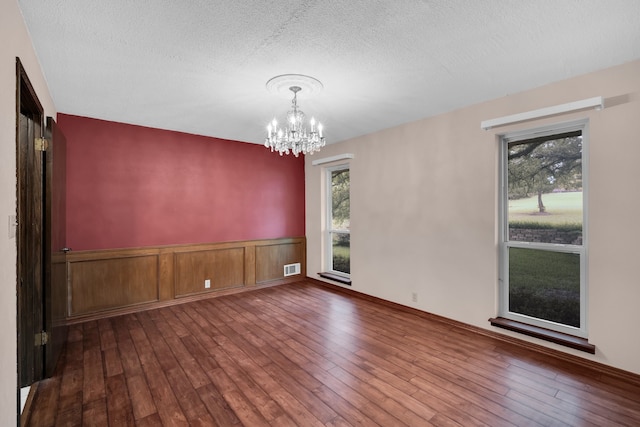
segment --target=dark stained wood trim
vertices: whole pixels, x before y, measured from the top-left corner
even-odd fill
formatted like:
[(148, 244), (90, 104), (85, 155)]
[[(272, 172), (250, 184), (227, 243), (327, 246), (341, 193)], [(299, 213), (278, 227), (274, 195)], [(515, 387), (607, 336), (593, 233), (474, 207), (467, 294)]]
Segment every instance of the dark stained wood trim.
[[(37, 94), (31, 83), (19, 57), (16, 57), (16, 70), (18, 77), (18, 84), (23, 84), (22, 88), (27, 90), (27, 96), (22, 99), (23, 103), (22, 105), (27, 107), (32, 113), (38, 112), (40, 116), (44, 116), (44, 109), (37, 96)], [(18, 99), (17, 106), (17, 113), (20, 114), (20, 99)]]
[(386, 300), (343, 287), (309, 277), (305, 280), (339, 292), (358, 297), (366, 300), (379, 302), (380, 304), (398, 309), (406, 312), (411, 313), (423, 318), (437, 321), (465, 330), (502, 341), (539, 354), (550, 357), (607, 375), (623, 380), (635, 385), (640, 385), (640, 375), (621, 369), (550, 348), (514, 337), (468, 324)]
[(225, 249), (250, 245), (259, 246), (267, 246), (279, 244), (296, 243), (307, 239), (304, 236), (300, 237), (292, 237), (273, 239), (250, 240), (242, 241), (231, 241), (193, 244), (163, 245), (144, 247), (120, 248), (76, 251), (68, 252), (68, 257), (72, 259), (102, 259), (107, 253), (119, 254), (126, 252), (131, 254), (131, 256), (162, 253), (182, 252), (183, 251), (190, 252), (196, 250)]
[[(246, 264), (245, 247), (241, 246), (236, 248), (174, 252), (174, 298), (181, 298), (201, 294), (216, 292), (221, 290), (246, 286), (245, 277)], [(204, 282), (209, 279), (210, 288), (204, 288)]]
[(46, 207), (44, 154), (35, 148), (35, 141), (43, 136), (43, 124), (44, 110), (20, 60), (16, 56), (16, 114), (15, 118), (16, 132), (16, 217), (17, 221), (16, 240), (16, 330), (18, 382), (16, 392), (18, 397), (17, 418), (19, 422), (19, 404), (20, 388), (31, 384), (43, 378), (45, 374), (45, 360), (44, 346), (34, 346), (34, 337), (45, 329), (44, 319), (49, 309), (45, 300), (45, 291), (50, 271), (50, 260), (44, 253), (46, 234), (49, 229)]
[(67, 296), (69, 317), (73, 317), (103, 311), (107, 311), (117, 308), (134, 307), (138, 305), (159, 301), (159, 257), (157, 253), (148, 255), (113, 257), (106, 257), (102, 259), (69, 262), (69, 277), (70, 291)]
[(246, 286), (252, 286), (256, 285), (256, 245), (247, 244), (244, 249), (244, 261), (245, 265), (244, 272), (244, 282)]
[[(76, 319), (80, 320), (100, 318), (170, 305), (177, 299), (188, 301), (207, 297), (211, 294), (225, 295), (238, 290), (251, 289), (257, 286), (297, 282), (306, 276), (306, 241), (304, 237), (287, 237), (289, 238), (147, 247), (81, 251), (70, 252), (66, 259), (69, 276), (67, 290), (67, 325)], [(291, 262), (301, 262), (301, 274), (285, 278), (282, 266)], [(154, 256), (157, 261), (155, 269), (131, 267), (135, 259), (143, 260)], [(257, 265), (271, 272), (268, 276), (257, 280)], [(204, 279), (211, 279), (211, 289), (204, 289)], [(233, 264), (224, 256), (234, 253)], [(255, 249), (268, 248), (262, 252)], [(193, 284), (202, 283), (202, 288)], [(110, 289), (108, 294), (101, 289)]]
[(531, 325), (526, 324), (501, 317), (488, 319), (492, 326), (499, 327), (558, 344), (572, 348), (592, 354), (595, 354), (595, 345), (589, 343), (586, 339)]
[(294, 263), (301, 263), (301, 274), (296, 276), (300, 279), (306, 276), (305, 262), (306, 244), (304, 240), (300, 241), (287, 243), (279, 242), (276, 244), (266, 244), (256, 245), (255, 250), (255, 280), (257, 284), (268, 282), (272, 280), (284, 277), (284, 265)]
[(202, 300), (246, 292), (253, 290), (286, 284), (299, 282), (301, 280), (297, 277), (293, 277), (259, 284), (249, 287), (245, 287), (231, 288), (218, 291), (187, 296), (163, 301), (141, 304), (105, 311), (84, 315), (76, 316), (67, 319), (66, 325), (70, 325), (114, 317), (122, 315), (142, 312), (159, 308), (167, 307)]
[(320, 272), (322, 273), (318, 273), (318, 276), (344, 284), (350, 286), (352, 283), (350, 278), (347, 278), (333, 273), (325, 272)]

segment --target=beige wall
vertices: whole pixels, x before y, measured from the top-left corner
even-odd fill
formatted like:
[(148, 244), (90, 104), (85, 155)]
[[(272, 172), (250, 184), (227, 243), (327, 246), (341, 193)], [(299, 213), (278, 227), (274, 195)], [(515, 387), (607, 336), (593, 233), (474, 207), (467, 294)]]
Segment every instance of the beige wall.
[(45, 110), (45, 114), (55, 117), (55, 109), (43, 77), (21, 14), (15, 0), (3, 0), (0, 9), (0, 101), (0, 342), (2, 346), (0, 353), (0, 425), (15, 425), (17, 404), (16, 315), (16, 240), (8, 238), (8, 216), (16, 213), (16, 169), (15, 154), (16, 100), (15, 96), (16, 86), (16, 56), (20, 58)]
[[(349, 152), (356, 156), (351, 162), (351, 217), (352, 277), (354, 290), (491, 330), (487, 319), (497, 315), (497, 247), (498, 149), (497, 134), (589, 117), (590, 144), (588, 221), (588, 317), (589, 339), (598, 349), (594, 356), (495, 328), (496, 332), (508, 334), (640, 374), (640, 342), (638, 338), (640, 287), (637, 270), (640, 239), (640, 197), (638, 167), (640, 156), (640, 60), (635, 62), (528, 91), (328, 146), (320, 153), (306, 159), (306, 200), (307, 270), (310, 277), (322, 270), (322, 166), (311, 166), (311, 160)], [(485, 131), (480, 129), (480, 121), (587, 98), (605, 96), (605, 110), (578, 112)], [(411, 292), (418, 292), (418, 303), (411, 303)]]

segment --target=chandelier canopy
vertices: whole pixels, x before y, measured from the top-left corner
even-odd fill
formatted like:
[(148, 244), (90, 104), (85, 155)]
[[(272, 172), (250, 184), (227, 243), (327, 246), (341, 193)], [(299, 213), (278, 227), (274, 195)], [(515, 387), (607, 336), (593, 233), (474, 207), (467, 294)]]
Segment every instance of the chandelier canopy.
[(304, 126), (305, 114), (298, 108), (297, 101), (297, 93), (303, 89), (299, 86), (290, 86), (289, 90), (293, 92), (292, 106), (287, 115), (285, 128), (279, 128), (277, 120), (274, 118), (272, 122), (267, 125), (267, 136), (264, 143), (265, 147), (270, 148), (272, 152), (278, 151), (280, 155), (292, 153), (297, 157), (300, 153), (307, 154), (312, 154), (320, 150), (320, 148), (325, 146), (325, 139), (323, 135), (323, 126), (312, 117), (309, 123), (309, 130)]

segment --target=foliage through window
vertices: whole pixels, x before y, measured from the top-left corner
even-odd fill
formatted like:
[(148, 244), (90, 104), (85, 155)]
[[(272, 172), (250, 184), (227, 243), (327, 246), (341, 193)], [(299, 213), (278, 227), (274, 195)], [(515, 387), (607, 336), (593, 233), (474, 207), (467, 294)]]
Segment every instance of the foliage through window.
[(586, 336), (586, 303), (584, 229), (584, 175), (583, 171), (585, 144), (583, 132), (584, 123), (567, 127), (505, 136), (502, 140), (503, 173), (502, 177), (501, 256), (501, 315), (511, 319), (574, 335)]
[(344, 275), (350, 275), (350, 172), (347, 164), (327, 169), (327, 238), (326, 242), (327, 252), (327, 269), (332, 272), (338, 273)]

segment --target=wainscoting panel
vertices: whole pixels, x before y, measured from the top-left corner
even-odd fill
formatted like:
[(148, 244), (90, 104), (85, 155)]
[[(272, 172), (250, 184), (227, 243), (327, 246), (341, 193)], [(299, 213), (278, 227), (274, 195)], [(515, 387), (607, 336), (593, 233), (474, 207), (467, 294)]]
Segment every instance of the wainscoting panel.
[[(284, 278), (284, 264), (301, 263), (301, 269), (305, 266), (304, 260), (305, 256), (305, 248), (303, 242), (296, 242), (285, 244), (281, 243), (261, 246), (256, 246), (256, 283), (262, 283), (278, 279)], [(306, 270), (301, 270), (301, 277), (306, 277)]]
[[(236, 292), (245, 289), (298, 281), (306, 277), (306, 241), (304, 237), (292, 238), (153, 247), (70, 252), (66, 258), (68, 276), (67, 291), (66, 322), (70, 323), (174, 304), (185, 301)], [(284, 264), (301, 263), (301, 274), (284, 278)], [(211, 287), (206, 290), (204, 283), (206, 279), (211, 280)]]
[(158, 300), (158, 255), (153, 255), (110, 259), (101, 259), (72, 262), (69, 269), (70, 295), (70, 301), (69, 314), (72, 316), (156, 301)]
[[(236, 248), (215, 250), (175, 253), (175, 297), (178, 297), (234, 287), (244, 286), (244, 247)], [(210, 288), (205, 288), (205, 280), (210, 280)]]
[(160, 276), (159, 280), (160, 284), (159, 291), (159, 299), (162, 301), (170, 300), (174, 298), (175, 294), (175, 279), (174, 269), (175, 265), (173, 252), (160, 252), (159, 259), (160, 264), (159, 266)]

